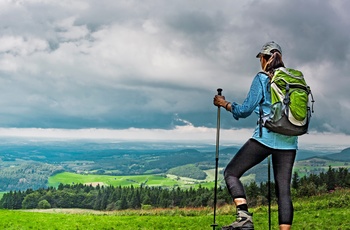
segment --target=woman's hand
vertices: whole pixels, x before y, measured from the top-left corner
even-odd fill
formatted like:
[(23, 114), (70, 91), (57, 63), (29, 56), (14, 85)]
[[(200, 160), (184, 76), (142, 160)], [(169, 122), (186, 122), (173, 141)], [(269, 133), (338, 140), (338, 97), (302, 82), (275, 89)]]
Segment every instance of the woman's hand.
[(225, 107), (226, 103), (227, 103), (224, 96), (216, 95), (215, 95), (213, 103), (215, 106), (224, 107)]

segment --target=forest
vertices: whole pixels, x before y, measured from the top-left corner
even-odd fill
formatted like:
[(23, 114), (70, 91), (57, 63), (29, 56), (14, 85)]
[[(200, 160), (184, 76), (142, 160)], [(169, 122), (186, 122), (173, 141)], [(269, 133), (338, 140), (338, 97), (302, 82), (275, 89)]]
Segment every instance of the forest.
[[(178, 186), (171, 189), (158, 187), (143, 187), (99, 186), (85, 185), (81, 184), (69, 185), (60, 184), (57, 188), (53, 187), (36, 189), (38, 190), (28, 189), (25, 191), (11, 191), (4, 194), (0, 201), (0, 208), (9, 209), (33, 209), (37, 208), (41, 209), (56, 208), (79, 208), (99, 210), (113, 210), (136, 209), (159, 208), (186, 207), (204, 207), (213, 205), (213, 189), (201, 187), (197, 189), (182, 189)], [(350, 174), (348, 168), (341, 168), (335, 169), (330, 166), (327, 172), (323, 172), (317, 175), (313, 174), (306, 176), (300, 178), (297, 172), (293, 173), (292, 183), (292, 195), (295, 197), (308, 197), (330, 192), (342, 188), (350, 188)], [(253, 182), (245, 186), (249, 203), (251, 207), (267, 204), (268, 190), (269, 182), (262, 182), (259, 184)], [(218, 205), (223, 205), (232, 202), (225, 187), (218, 187)], [(272, 193), (272, 202), (276, 202), (275, 198), (274, 189), (271, 189)], [(274, 187), (274, 183), (272, 181), (269, 186)]]

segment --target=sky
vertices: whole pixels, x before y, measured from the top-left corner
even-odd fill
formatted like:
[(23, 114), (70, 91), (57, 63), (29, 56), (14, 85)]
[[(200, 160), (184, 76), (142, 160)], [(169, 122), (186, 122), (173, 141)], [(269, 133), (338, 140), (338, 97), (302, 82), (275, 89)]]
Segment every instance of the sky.
[[(264, 43), (273, 40), (281, 45), (284, 63), (289, 67), (301, 70), (312, 90), (315, 102), (309, 134), (300, 138), (301, 145), (350, 146), (350, 126), (348, 122), (350, 115), (349, 87), (350, 61), (350, 1), (342, 0), (325, 1), (321, 0), (258, 0), (233, 1), (227, 0), (179, 0), (175, 1), (151, 0), (2, 0), (0, 6), (0, 136), (26, 136), (73, 138), (82, 137), (148, 140), (188, 140), (209, 142), (215, 140), (217, 109), (212, 103), (218, 87), (222, 89), (227, 100), (242, 103), (246, 96), (253, 78), (260, 69), (259, 60), (255, 58)], [(251, 136), (257, 117), (254, 113), (247, 119), (234, 120), (230, 114), (221, 110), (221, 141), (226, 142), (242, 142)]]

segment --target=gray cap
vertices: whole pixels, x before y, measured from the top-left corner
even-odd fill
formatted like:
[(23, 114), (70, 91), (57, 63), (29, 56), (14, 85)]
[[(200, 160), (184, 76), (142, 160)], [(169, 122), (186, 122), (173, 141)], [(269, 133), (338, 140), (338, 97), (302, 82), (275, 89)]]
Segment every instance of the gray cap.
[(273, 41), (269, 42), (266, 42), (268, 43), (264, 44), (261, 50), (257, 55), (256, 57), (259, 58), (260, 54), (271, 55), (272, 55), (271, 51), (273, 50), (277, 50), (278, 51), (282, 54), (282, 50), (280, 46), (276, 43)]

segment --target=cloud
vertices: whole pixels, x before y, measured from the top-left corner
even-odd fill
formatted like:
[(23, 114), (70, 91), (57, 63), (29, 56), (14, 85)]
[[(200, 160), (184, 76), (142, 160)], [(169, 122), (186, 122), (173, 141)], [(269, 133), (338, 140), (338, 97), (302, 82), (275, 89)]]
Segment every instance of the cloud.
[[(152, 143), (175, 143), (212, 145), (215, 152), (217, 128), (195, 127), (190, 124), (185, 126), (177, 126), (172, 129), (143, 129), (138, 128), (118, 129), (98, 129), (94, 128), (88, 129), (50, 129), (28, 128), (0, 128), (0, 136), (5, 140), (11, 140), (8, 138), (15, 138), (15, 140), (38, 141), (72, 141), (76, 140), (81, 141), (103, 141), (112, 143), (133, 141), (137, 142)], [(312, 132), (300, 138), (300, 149), (308, 149), (317, 150), (323, 152), (337, 152), (349, 147), (350, 136), (339, 133), (322, 133)], [(252, 129), (220, 129), (219, 149), (221, 149), (227, 146), (240, 146), (250, 137), (253, 131)]]
[[(288, 66), (302, 70), (313, 91), (316, 102), (311, 127), (312, 131), (350, 134), (350, 126), (346, 124), (350, 114), (348, 98), (350, 41), (348, 40), (350, 16), (346, 10), (350, 7), (347, 1), (338, 0), (329, 2), (320, 0), (304, 1), (273, 0), (236, 2), (224, 1), (213, 2), (208, 0), (199, 2), (178, 1), (172, 2), (159, 0), (143, 1), (101, 1), (94, 0), (84, 1), (15, 0), (0, 2), (0, 105), (2, 109), (0, 116), (0, 126), (9, 128), (110, 129), (174, 129), (174, 125), (216, 128), (216, 109), (211, 103), (217, 88), (221, 87), (226, 98), (231, 101), (243, 102), (253, 78), (259, 70), (259, 63), (255, 56), (262, 44), (269, 40), (274, 40), (282, 45), (284, 61)], [(236, 123), (229, 114), (222, 112), (222, 126), (226, 129), (251, 129), (255, 126), (257, 117), (253, 115), (248, 119), (243, 119)]]

